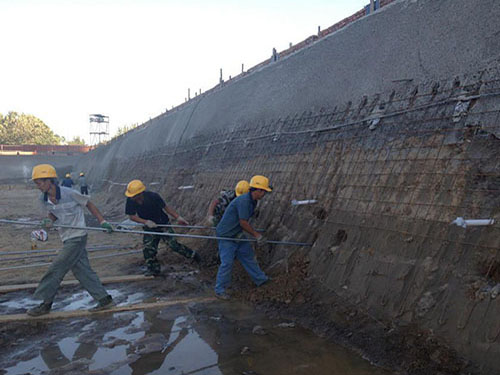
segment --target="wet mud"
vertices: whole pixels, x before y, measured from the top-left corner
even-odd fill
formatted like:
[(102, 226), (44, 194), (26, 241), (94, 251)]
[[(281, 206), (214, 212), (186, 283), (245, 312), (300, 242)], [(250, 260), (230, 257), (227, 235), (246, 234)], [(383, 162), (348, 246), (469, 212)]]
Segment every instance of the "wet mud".
[[(474, 373), (474, 369), (431, 334), (410, 326), (388, 325), (377, 320), (367, 310), (346, 301), (334, 293), (326, 297), (320, 283), (310, 272), (307, 250), (289, 249), (281, 260), (273, 262), (269, 254), (283, 249), (265, 248), (259, 250), (260, 260), (273, 281), (257, 289), (239, 264), (235, 264), (230, 302), (196, 303), (132, 312), (113, 313), (90, 317), (53, 321), (30, 320), (0, 325), (0, 374), (278, 374), (440, 374)], [(198, 268), (161, 245), (159, 255), (163, 271), (161, 277), (146, 281), (104, 285), (119, 306), (173, 299), (213, 296), (213, 284), (218, 265), (216, 245), (213, 241), (182, 240), (186, 244), (199, 251), (203, 257), (202, 267)], [(141, 274), (144, 264), (141, 253), (128, 256), (92, 260), (92, 265), (100, 277)], [(54, 311), (67, 311), (90, 308), (94, 303), (89, 295), (78, 286), (65, 286), (59, 290), (53, 307)], [(31, 189), (0, 190), (11, 203), (6, 212), (11, 217), (33, 217), (36, 192)], [(20, 314), (37, 304), (29, 290), (0, 294), (0, 314)], [(0, 251), (28, 249), (30, 244), (30, 228), (0, 226)], [(113, 244), (117, 247), (130, 246), (141, 249), (140, 236), (93, 233), (89, 237), (89, 245)], [(0, 273), (0, 283), (4, 285), (38, 281), (46, 268), (40, 267)], [(49, 242), (39, 244), (39, 249), (61, 247), (56, 233), (49, 232)], [(119, 206), (100, 204), (108, 213)], [(23, 264), (34, 262), (28, 258)]]
[[(16, 375), (27, 374), (200, 374), (329, 374), (380, 375), (390, 373), (373, 366), (357, 354), (316, 335), (311, 331), (290, 320), (270, 319), (261, 311), (257, 311), (251, 304), (236, 300), (231, 302), (193, 303), (143, 311), (112, 313), (95, 317), (44, 322), (32, 320), (0, 327), (2, 374)], [(118, 285), (108, 288), (118, 305), (157, 300), (157, 286), (163, 279), (155, 280), (127, 286)], [(68, 288), (61, 291), (55, 310), (71, 310), (88, 308), (91, 304), (90, 297), (72, 288)], [(32, 304), (29, 294), (25, 292), (10, 293), (8, 300), (2, 299), (2, 314), (14, 313)], [(162, 295), (162, 300), (174, 297)]]

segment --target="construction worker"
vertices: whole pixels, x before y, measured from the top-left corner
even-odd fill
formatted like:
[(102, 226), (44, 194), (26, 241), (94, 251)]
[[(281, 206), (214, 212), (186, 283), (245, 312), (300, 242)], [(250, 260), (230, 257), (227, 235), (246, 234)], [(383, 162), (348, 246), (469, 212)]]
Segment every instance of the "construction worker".
[[(64, 246), (39, 283), (34, 295), (35, 298), (43, 300), (41, 304), (27, 311), (29, 316), (37, 316), (49, 313), (55, 296), (61, 282), (67, 272), (71, 270), (75, 277), (97, 302), (96, 306), (89, 311), (99, 311), (113, 306), (112, 297), (107, 293), (97, 275), (90, 266), (86, 249), (87, 233), (85, 229), (59, 228), (59, 233)], [(86, 227), (83, 206), (87, 208), (98, 220), (101, 227), (109, 232), (113, 231), (112, 227), (103, 217), (95, 205), (89, 201), (89, 196), (84, 196), (72, 189), (65, 187), (60, 187), (55, 183), (57, 176), (55, 168), (48, 164), (42, 164), (34, 167), (32, 171), (32, 179), (42, 193), (40, 198), (41, 206), (48, 216), (40, 222), (43, 228), (51, 228), (54, 222), (58, 224), (79, 227)]]
[(188, 222), (184, 219), (172, 208), (166, 204), (159, 194), (146, 190), (146, 186), (139, 180), (133, 180), (128, 185), (125, 194), (127, 196), (125, 212), (132, 221), (143, 224), (145, 231), (152, 232), (151, 234), (144, 234), (143, 239), (144, 248), (143, 253), (147, 268), (145, 272), (145, 276), (158, 276), (161, 272), (161, 266), (157, 258), (157, 251), (160, 240), (164, 240), (172, 250), (182, 255), (199, 263), (201, 259), (199, 254), (186, 246), (176, 241), (174, 237), (156, 235), (153, 233), (164, 233), (162, 232), (174, 233), (171, 227), (160, 227), (170, 223), (168, 215), (171, 215), (180, 225), (188, 225)]
[(65, 187), (72, 188), (73, 184), (74, 184), (69, 173), (67, 173), (61, 183), (61, 186)]
[(86, 181), (85, 174), (82, 172), (80, 172), (79, 176), (79, 180), (80, 190), (82, 195), (88, 195), (88, 186)]
[[(252, 177), (249, 186), (249, 192), (234, 199), (227, 208), (220, 222), (216, 228), (216, 233), (218, 237), (228, 237), (238, 239), (245, 238), (244, 232), (248, 233), (257, 240), (258, 245), (265, 243), (266, 239), (249, 224), (249, 219), (253, 216), (257, 201), (263, 198), (267, 192), (271, 192), (272, 188), (270, 187), (268, 177), (257, 175)], [(219, 252), (221, 263), (219, 267), (216, 279), (215, 292), (218, 298), (226, 300), (230, 298), (225, 289), (230, 285), (232, 269), (235, 258), (237, 258), (250, 276), (255, 284), (259, 286), (265, 283), (269, 280), (268, 276), (261, 270), (257, 262), (254, 252), (250, 243), (246, 241), (222, 240), (218, 240)]]
[(244, 180), (240, 180), (237, 184), (234, 190), (222, 190), (218, 198), (212, 201), (209, 207), (207, 218), (208, 224), (215, 226), (219, 223), (228, 205), (237, 197), (244, 194), (248, 193), (250, 187), (248, 181)]

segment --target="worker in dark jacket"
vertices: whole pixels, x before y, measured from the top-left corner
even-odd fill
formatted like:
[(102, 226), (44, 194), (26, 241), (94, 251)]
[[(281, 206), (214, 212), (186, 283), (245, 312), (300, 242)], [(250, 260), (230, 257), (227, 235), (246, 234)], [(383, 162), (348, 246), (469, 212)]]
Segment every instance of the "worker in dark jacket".
[(67, 173), (61, 183), (61, 186), (65, 187), (72, 188), (73, 184), (74, 184), (69, 173)]
[(175, 237), (155, 235), (154, 233), (163, 233), (161, 232), (175, 233), (170, 227), (160, 227), (170, 223), (168, 215), (171, 215), (180, 225), (188, 225), (188, 222), (181, 217), (174, 209), (166, 205), (160, 195), (154, 192), (146, 191), (146, 186), (139, 180), (133, 180), (128, 185), (125, 194), (127, 198), (125, 212), (129, 217), (133, 221), (144, 225), (144, 230), (152, 234), (144, 234), (143, 239), (144, 248), (143, 253), (147, 268), (145, 275), (150, 276), (158, 276), (161, 271), (161, 266), (157, 258), (157, 251), (160, 240), (164, 240), (172, 250), (199, 263), (201, 259), (198, 253), (184, 245), (176, 241)]
[[(272, 188), (270, 187), (268, 178), (258, 175), (251, 178), (249, 186), (251, 187), (249, 192), (238, 197), (231, 202), (227, 208), (220, 222), (216, 228), (216, 233), (218, 237), (228, 237), (238, 239), (245, 238), (244, 232), (248, 233), (257, 240), (258, 245), (265, 243), (266, 239), (249, 224), (249, 219), (253, 216), (257, 201), (263, 198), (267, 192), (271, 192)], [(269, 280), (268, 276), (260, 269), (251, 245), (248, 241), (218, 240), (219, 248), (219, 254), (221, 262), (217, 273), (215, 289), (216, 296), (221, 299), (227, 300), (231, 297), (226, 293), (226, 288), (230, 285), (232, 269), (235, 258), (237, 258), (250, 276), (255, 284), (259, 286), (265, 283)]]

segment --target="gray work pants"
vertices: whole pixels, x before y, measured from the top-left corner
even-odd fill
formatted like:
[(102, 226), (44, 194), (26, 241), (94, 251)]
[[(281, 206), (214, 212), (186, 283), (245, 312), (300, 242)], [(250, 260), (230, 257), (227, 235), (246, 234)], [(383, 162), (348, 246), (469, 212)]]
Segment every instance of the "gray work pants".
[(60, 284), (67, 272), (71, 270), (75, 277), (94, 299), (99, 300), (108, 295), (97, 275), (92, 269), (89, 262), (86, 249), (87, 235), (79, 237), (72, 238), (63, 242), (63, 248), (54, 260), (48, 270), (39, 283), (34, 295), (35, 299), (40, 299), (46, 302), (52, 302), (60, 285)]

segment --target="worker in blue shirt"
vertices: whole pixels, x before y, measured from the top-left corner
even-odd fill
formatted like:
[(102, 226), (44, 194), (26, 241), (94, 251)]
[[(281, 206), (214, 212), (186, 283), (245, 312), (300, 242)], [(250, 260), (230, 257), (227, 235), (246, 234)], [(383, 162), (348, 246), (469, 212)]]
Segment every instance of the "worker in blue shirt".
[[(225, 211), (223, 216), (216, 228), (216, 233), (218, 237), (229, 237), (237, 239), (245, 238), (244, 232), (248, 233), (256, 239), (258, 245), (265, 243), (266, 239), (261, 234), (254, 230), (249, 223), (249, 219), (253, 216), (257, 201), (263, 198), (267, 192), (271, 192), (272, 188), (270, 187), (268, 178), (260, 175), (255, 175), (250, 182), (250, 191), (234, 199), (229, 205)], [(231, 283), (232, 268), (236, 257), (248, 273), (256, 285), (259, 286), (265, 283), (269, 280), (268, 276), (260, 269), (250, 242), (246, 241), (222, 240), (218, 240), (219, 248), (219, 254), (221, 262), (217, 273), (215, 289), (216, 296), (221, 299), (226, 300), (231, 299), (225, 290)]]
[(68, 188), (72, 188), (73, 184), (74, 184), (69, 173), (67, 173), (61, 183), (61, 186), (68, 187)]

